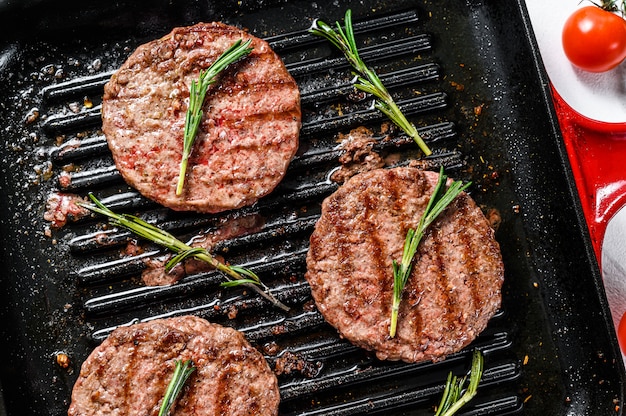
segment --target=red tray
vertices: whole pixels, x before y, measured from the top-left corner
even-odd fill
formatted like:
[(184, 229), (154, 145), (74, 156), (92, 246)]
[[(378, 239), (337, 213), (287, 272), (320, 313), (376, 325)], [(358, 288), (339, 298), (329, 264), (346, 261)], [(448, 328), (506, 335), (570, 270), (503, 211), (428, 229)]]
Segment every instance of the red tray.
[(579, 113), (566, 103), (553, 86), (552, 92), (559, 123), (563, 134), (565, 145), (577, 187), (596, 257), (600, 266), (602, 245), (608, 221), (626, 204), (626, 123), (610, 123), (593, 120)]

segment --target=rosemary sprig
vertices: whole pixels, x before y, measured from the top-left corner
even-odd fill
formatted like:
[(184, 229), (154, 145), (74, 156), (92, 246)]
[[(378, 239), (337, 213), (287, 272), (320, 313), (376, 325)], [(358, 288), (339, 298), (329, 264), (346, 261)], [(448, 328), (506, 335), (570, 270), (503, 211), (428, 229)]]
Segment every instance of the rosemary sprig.
[(190, 92), (189, 105), (186, 114), (183, 142), (183, 151), (178, 181), (176, 191), (176, 195), (181, 195), (183, 191), (188, 161), (202, 117), (202, 108), (208, 88), (212, 84), (216, 81), (215, 77), (229, 65), (235, 62), (244, 56), (248, 55), (254, 48), (249, 47), (251, 40), (244, 42), (240, 39), (218, 57), (216, 61), (212, 63), (210, 67), (200, 72), (198, 80), (192, 80), (190, 87)]
[(476, 395), (479, 383), (481, 379), (483, 370), (484, 358), (482, 354), (479, 350), (474, 350), (473, 355), (471, 368), (469, 374), (469, 382), (464, 392), (463, 390), (467, 380), (467, 376), (457, 379), (457, 377), (452, 375), (452, 372), (449, 373), (442, 397), (435, 416), (452, 416), (466, 404)]
[(252, 289), (268, 300), (275, 306), (285, 311), (290, 309), (273, 296), (255, 273), (243, 267), (226, 265), (216, 259), (204, 248), (190, 246), (177, 239), (171, 234), (154, 226), (135, 216), (127, 214), (116, 214), (98, 200), (93, 194), (88, 194), (94, 205), (88, 204), (79, 204), (91, 211), (108, 217), (113, 225), (122, 227), (141, 237), (168, 249), (177, 254), (166, 265), (165, 270), (169, 271), (178, 263), (188, 258), (193, 257), (207, 263), (221, 272), (228, 281), (221, 284), (226, 287), (242, 285)]
[(410, 137), (414, 140), (426, 156), (432, 153), (419, 134), (415, 126), (410, 122), (406, 118), (389, 93), (374, 70), (368, 67), (361, 58), (356, 45), (352, 24), (351, 10), (349, 8), (344, 15), (345, 29), (341, 27), (340, 23), (336, 21), (336, 32), (332, 27), (320, 20), (316, 20), (309, 31), (313, 34), (327, 39), (342, 52), (354, 70), (353, 72), (356, 77), (355, 87), (360, 90), (376, 96), (375, 107), (384, 114)]
[(412, 263), (419, 244), (426, 230), (430, 225), (446, 208), (459, 194), (470, 186), (471, 182), (464, 184), (460, 181), (453, 181), (446, 191), (447, 175), (444, 174), (444, 170), (442, 165), (439, 174), (439, 178), (425, 211), (420, 219), (417, 229), (408, 229), (404, 245), (402, 258), (400, 263), (393, 259), (393, 273), (394, 277), (392, 310), (390, 328), (390, 337), (395, 337), (397, 326), (398, 314), (403, 290), (406, 285), (412, 269)]
[(191, 360), (182, 361), (180, 360), (176, 360), (174, 373), (169, 383), (164, 396), (158, 416), (167, 416), (176, 399), (180, 393), (186, 381), (196, 369), (196, 368)]

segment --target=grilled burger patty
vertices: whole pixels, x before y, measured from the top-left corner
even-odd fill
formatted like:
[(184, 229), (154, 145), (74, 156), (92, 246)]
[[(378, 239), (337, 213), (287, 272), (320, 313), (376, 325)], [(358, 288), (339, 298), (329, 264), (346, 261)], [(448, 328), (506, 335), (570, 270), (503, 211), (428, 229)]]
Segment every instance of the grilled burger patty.
[(80, 374), (73, 390), (68, 416), (89, 415), (157, 415), (165, 392), (174, 370), (176, 360), (192, 360), (197, 368), (187, 381), (172, 410), (177, 416), (202, 414), (211, 415), (278, 415), (279, 393), (276, 378), (262, 355), (248, 343), (240, 332), (191, 316), (155, 320), (116, 329), (102, 344), (97, 347), (82, 365)]
[(377, 358), (410, 362), (442, 359), (468, 345), (485, 327), (500, 305), (504, 269), (499, 246), (485, 217), (470, 196), (464, 193), (458, 196), (428, 229), (416, 254), (412, 272), (404, 291), (399, 314), (396, 338), (390, 338), (389, 333), (393, 286), (392, 259), (401, 260), (407, 229), (416, 227), (438, 180), (438, 174), (408, 167), (389, 169), (378, 169), (354, 176), (323, 202), (322, 214), (310, 239), (306, 275), (316, 304), (326, 320), (338, 330), (341, 335), (356, 345), (376, 352)]
[[(194, 26), (177, 28), (164, 37), (138, 47), (105, 86), (102, 108), (103, 128), (117, 168), (127, 182), (145, 196), (171, 209), (204, 212), (218, 212), (250, 205), (273, 190), (283, 177), (297, 149), (301, 116), (298, 86), (278, 56), (267, 43), (237, 28), (218, 23), (201, 23)], [(239, 39), (252, 39), (253, 52), (218, 75), (218, 81), (209, 88), (203, 109), (204, 113), (189, 162), (184, 193), (179, 197), (175, 193), (183, 147), (183, 134), (191, 80), (198, 79), (199, 71), (208, 67), (230, 46)]]

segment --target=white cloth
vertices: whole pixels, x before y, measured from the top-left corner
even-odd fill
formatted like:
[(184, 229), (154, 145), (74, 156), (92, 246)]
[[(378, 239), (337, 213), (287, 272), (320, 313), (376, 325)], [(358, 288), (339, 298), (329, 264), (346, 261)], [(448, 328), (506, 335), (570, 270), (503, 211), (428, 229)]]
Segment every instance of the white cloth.
[(624, 207), (612, 218), (608, 225), (605, 235), (602, 251), (602, 268), (604, 283), (608, 301), (611, 309), (613, 321), (617, 330), (621, 316), (626, 312), (626, 207)]

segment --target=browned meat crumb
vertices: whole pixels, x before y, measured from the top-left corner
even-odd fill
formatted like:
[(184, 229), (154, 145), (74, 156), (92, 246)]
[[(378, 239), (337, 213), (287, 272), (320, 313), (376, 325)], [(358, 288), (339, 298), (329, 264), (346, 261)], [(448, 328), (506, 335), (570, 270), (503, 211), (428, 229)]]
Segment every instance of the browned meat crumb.
[(358, 127), (346, 135), (342, 134), (339, 137), (341, 149), (345, 152), (338, 158), (341, 165), (340, 169), (334, 172), (330, 179), (341, 184), (351, 177), (359, 173), (382, 167), (386, 164), (380, 155), (372, 149), (376, 141), (372, 132), (368, 129), (364, 127)]
[[(170, 253), (166, 255), (158, 258), (151, 258), (145, 260), (146, 269), (142, 272), (142, 281), (148, 286), (159, 286), (173, 284), (185, 276), (205, 272), (211, 270), (211, 266), (204, 262), (191, 258), (176, 266), (168, 272), (165, 271), (165, 266), (172, 256)], [(201, 247), (211, 251), (214, 245), (221, 241), (257, 232), (263, 227), (264, 219), (259, 215), (254, 214), (245, 216), (229, 218), (219, 225), (217, 229), (211, 231), (201, 236), (197, 236), (193, 238), (190, 244), (193, 247)]]
[(319, 373), (321, 366), (320, 362), (314, 363), (297, 354), (295, 354), (289, 351), (285, 351), (276, 361), (274, 370), (277, 375), (287, 374), (291, 374), (296, 372), (302, 374), (304, 377), (311, 378), (315, 377)]
[(48, 196), (46, 203), (46, 210), (44, 214), (44, 219), (50, 222), (52, 228), (58, 229), (64, 227), (68, 221), (73, 221), (89, 215), (89, 211), (86, 209), (77, 205), (77, 202), (85, 202), (84, 199), (77, 195), (62, 193), (54, 193)]

